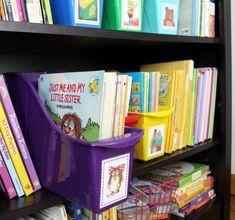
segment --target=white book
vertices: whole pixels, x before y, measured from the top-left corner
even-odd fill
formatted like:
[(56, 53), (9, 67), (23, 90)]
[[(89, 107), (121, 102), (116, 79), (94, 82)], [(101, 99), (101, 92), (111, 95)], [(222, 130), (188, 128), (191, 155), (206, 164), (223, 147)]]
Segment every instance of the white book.
[(104, 84), (102, 106), (101, 124), (100, 129), (100, 139), (104, 139), (111, 138), (112, 136), (113, 121), (114, 115), (115, 98), (116, 92), (116, 88), (117, 74), (114, 72), (107, 72), (105, 73), (104, 74)]
[(17, 5), (16, 0), (10, 0), (12, 12), (13, 18), (13, 20), (17, 22), (20, 21), (19, 16)]
[(66, 211), (65, 206), (61, 204), (62, 205), (57, 205), (40, 211), (39, 213), (50, 218), (54, 220), (68, 220), (68, 219)]
[(43, 18), (41, 9), (41, 5), (40, 0), (26, 0), (26, 6), (28, 18), (29, 22), (36, 23), (43, 23)]
[(202, 13), (201, 28), (201, 36), (204, 37), (208, 36), (209, 34), (209, 29), (208, 31), (209, 24), (208, 26), (209, 22), (209, 13), (208, 15), (209, 7), (209, 0), (202, 0), (202, 6), (201, 4), (202, 9)]
[(125, 116), (129, 115), (128, 114), (129, 105), (130, 101), (131, 92), (132, 82), (132, 77), (130, 76), (128, 76), (128, 81), (126, 91), (126, 97), (125, 112)]

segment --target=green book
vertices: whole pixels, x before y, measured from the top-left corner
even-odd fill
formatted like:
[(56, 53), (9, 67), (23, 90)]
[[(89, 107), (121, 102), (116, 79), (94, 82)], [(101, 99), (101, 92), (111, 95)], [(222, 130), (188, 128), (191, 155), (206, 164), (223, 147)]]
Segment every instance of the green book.
[(107, 29), (117, 30), (136, 31), (141, 31), (143, 9), (143, 6), (144, 0), (108, 0), (104, 1), (104, 8), (103, 15), (102, 28)]
[(43, 0), (44, 3), (47, 16), (48, 24), (53, 24), (52, 14), (51, 11), (50, 0)]
[(195, 113), (196, 95), (196, 88), (197, 82), (198, 70), (196, 69), (194, 69), (193, 75), (192, 88), (190, 96), (190, 101), (189, 118), (188, 128), (187, 145), (190, 146), (194, 146), (194, 123)]
[(159, 182), (164, 182), (178, 177), (178, 187), (182, 187), (201, 177), (204, 174), (209, 172), (209, 165), (180, 161), (180, 162), (175, 163), (167, 165), (162, 168), (160, 168), (150, 172), (146, 177), (148, 179)]

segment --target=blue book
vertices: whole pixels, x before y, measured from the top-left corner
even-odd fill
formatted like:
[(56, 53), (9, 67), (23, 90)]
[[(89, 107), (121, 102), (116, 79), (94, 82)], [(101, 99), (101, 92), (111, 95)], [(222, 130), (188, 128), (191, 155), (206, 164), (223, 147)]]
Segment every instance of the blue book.
[(17, 194), (19, 197), (24, 195), (24, 193), (18, 177), (17, 175), (14, 167), (9, 154), (7, 149), (3, 138), (1, 132), (0, 133), (0, 153), (2, 156), (7, 168), (9, 173), (14, 186), (16, 190)]
[(132, 84), (130, 101), (129, 106), (129, 111), (132, 112), (145, 112), (145, 102), (148, 100), (145, 100), (144, 89), (145, 91), (145, 76), (144, 72), (133, 72), (129, 73), (122, 73), (122, 74), (128, 75), (132, 77)]
[(83, 0), (76, 1), (72, 0), (50, 0), (52, 13), (53, 17), (53, 20), (55, 24), (59, 24), (73, 26), (100, 28), (101, 26), (102, 20), (103, 0), (89, 0), (91, 1)]
[(72, 220), (82, 220), (82, 212), (81, 207), (80, 205), (76, 203), (71, 202), (66, 206), (66, 210), (69, 216)]
[(202, 106), (201, 108), (202, 104), (202, 96), (203, 98), (202, 94), (203, 90), (204, 79), (204, 75), (202, 74), (201, 73), (199, 81), (198, 94), (199, 92), (198, 105), (196, 107), (196, 114), (195, 118), (196, 116), (195, 133), (195, 144), (198, 144), (198, 138), (199, 130), (199, 126), (201, 114)]
[(144, 7), (143, 24), (142, 31), (145, 32), (164, 34), (177, 34), (179, 5), (179, 0), (149, 0), (144, 2)]
[(193, 6), (192, 17), (193, 15), (192, 22), (192, 35), (195, 36), (199, 36), (200, 34), (200, 27), (201, 11), (201, 0), (193, 0), (193, 4), (192, 8)]

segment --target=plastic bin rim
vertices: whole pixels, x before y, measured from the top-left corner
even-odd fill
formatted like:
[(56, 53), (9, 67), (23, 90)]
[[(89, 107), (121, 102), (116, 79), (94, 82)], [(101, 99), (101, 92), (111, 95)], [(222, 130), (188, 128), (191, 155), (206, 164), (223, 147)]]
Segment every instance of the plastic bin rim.
[[(34, 96), (37, 103), (44, 116), (48, 121), (51, 127), (53, 127), (57, 133), (62, 136), (69, 139), (73, 142), (77, 143), (91, 147), (115, 148), (125, 148), (129, 146), (126, 146), (127, 141), (129, 143), (136, 144), (139, 140), (143, 134), (144, 132), (143, 130), (138, 128), (126, 127), (126, 129), (128, 132), (121, 136), (106, 139), (92, 142), (86, 142), (79, 139), (76, 139), (66, 134), (57, 126), (55, 124), (53, 120), (49, 115), (45, 108), (40, 107), (44, 106), (40, 98), (39, 97), (38, 93), (35, 88), (30, 82), (27, 78), (27, 77), (22, 74), (11, 73), (16, 77), (21, 78), (29, 87)], [(117, 145), (117, 141), (118, 139), (118, 143)]]
[(144, 113), (132, 112), (128, 112), (128, 114), (133, 115), (147, 116), (152, 117), (166, 117), (173, 113), (173, 109), (175, 108), (171, 107), (169, 108), (161, 111), (155, 112), (148, 112)]

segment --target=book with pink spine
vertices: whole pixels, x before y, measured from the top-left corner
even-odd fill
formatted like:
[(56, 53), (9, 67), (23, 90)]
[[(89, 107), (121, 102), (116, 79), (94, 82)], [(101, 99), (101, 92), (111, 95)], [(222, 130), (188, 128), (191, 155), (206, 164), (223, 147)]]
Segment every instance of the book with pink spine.
[(21, 0), (16, 0), (17, 9), (19, 17), (19, 21), (25, 21), (25, 20), (22, 7)]
[(37, 175), (30, 155), (24, 138), (17, 118), (11, 99), (9, 95), (5, 80), (3, 75), (0, 75), (0, 90), (1, 100), (4, 107), (5, 112), (12, 130), (13, 134), (19, 150), (26, 169), (34, 190), (38, 190), (42, 187), (40, 183)]
[(5, 193), (10, 199), (15, 197), (17, 194), (13, 185), (12, 181), (8, 172), (6, 166), (4, 162), (1, 153), (0, 155), (0, 181), (2, 185), (3, 189)]

